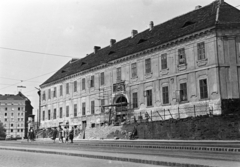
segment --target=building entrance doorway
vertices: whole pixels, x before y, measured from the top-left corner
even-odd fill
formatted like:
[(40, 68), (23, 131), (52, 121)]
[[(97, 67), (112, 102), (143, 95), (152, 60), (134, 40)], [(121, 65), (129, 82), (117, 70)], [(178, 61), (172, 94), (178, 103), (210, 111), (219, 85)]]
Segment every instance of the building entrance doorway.
[(124, 95), (121, 95), (117, 97), (114, 104), (115, 106), (115, 121), (116, 123), (120, 123), (126, 120), (127, 113), (128, 109), (127, 111), (128, 106), (127, 108), (128, 104), (127, 99)]

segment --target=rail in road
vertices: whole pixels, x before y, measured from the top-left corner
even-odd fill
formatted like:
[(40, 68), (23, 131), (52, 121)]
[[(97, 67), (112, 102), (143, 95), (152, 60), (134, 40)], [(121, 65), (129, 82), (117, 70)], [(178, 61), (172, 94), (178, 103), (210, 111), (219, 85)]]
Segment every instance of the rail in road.
[[(240, 154), (240, 141), (201, 141), (203, 140), (195, 141), (183, 141), (177, 140), (179, 141), (173, 140), (174, 141), (147, 140), (74, 140), (75, 144), (79, 145), (82, 147), (89, 147), (110, 148), (124, 148), (128, 149), (130, 148), (135, 149), (139, 149), (139, 148), (147, 150), (181, 150), (188, 151), (207, 152), (216, 152), (235, 153)], [(43, 142), (40, 140), (38, 140), (39, 143)]]
[(240, 142), (236, 141), (227, 142), (221, 141), (155, 141), (147, 140), (149, 141), (139, 140), (133, 140), (135, 141), (127, 140), (122, 141), (120, 140), (109, 141), (107, 140), (80, 140), (82, 141), (77, 141), (78, 144), (83, 146), (102, 147), (111, 147), (132, 148), (137, 148), (154, 149), (158, 149), (183, 150), (203, 151), (220, 152), (229, 152), (240, 153)]

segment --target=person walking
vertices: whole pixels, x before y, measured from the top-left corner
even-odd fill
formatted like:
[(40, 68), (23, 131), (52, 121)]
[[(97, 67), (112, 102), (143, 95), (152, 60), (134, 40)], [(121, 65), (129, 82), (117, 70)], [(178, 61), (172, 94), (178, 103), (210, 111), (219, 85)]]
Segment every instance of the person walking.
[(62, 142), (63, 144), (63, 128), (62, 130), (61, 126), (59, 126), (59, 143), (61, 143)]
[(69, 131), (68, 126), (66, 126), (64, 132), (65, 143), (68, 143), (69, 137)]
[(74, 128), (73, 126), (69, 133), (69, 138), (71, 141), (71, 143), (73, 143), (74, 133)]
[(52, 138), (55, 144), (55, 140), (57, 137), (57, 130), (55, 126), (53, 129), (53, 137)]

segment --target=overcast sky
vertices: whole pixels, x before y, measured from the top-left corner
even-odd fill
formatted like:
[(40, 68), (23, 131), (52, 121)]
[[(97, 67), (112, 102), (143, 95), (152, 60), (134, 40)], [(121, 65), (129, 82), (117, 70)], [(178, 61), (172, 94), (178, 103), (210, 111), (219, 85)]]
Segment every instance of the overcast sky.
[[(16, 86), (27, 86), (21, 90), (32, 102), (35, 114), (38, 107), (38, 97), (36, 88), (47, 79), (55, 72), (71, 59), (70, 57), (63, 57), (15, 51), (14, 49), (68, 56), (81, 58), (92, 52), (94, 45), (104, 47), (108, 45), (111, 38), (119, 41), (130, 36), (132, 28), (140, 32), (148, 28), (150, 20), (156, 25), (193, 10), (198, 5), (204, 6), (211, 3), (211, 0), (19, 0), (0, 0), (0, 94), (16, 94), (19, 90)], [(240, 0), (229, 0), (225, 1), (233, 6), (240, 6)]]

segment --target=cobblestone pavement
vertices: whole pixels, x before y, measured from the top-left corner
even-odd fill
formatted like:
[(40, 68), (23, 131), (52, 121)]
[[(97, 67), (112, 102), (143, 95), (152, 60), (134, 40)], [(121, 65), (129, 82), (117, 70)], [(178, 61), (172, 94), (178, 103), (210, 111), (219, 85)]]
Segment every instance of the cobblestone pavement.
[(134, 163), (123, 162), (119, 161), (103, 160), (88, 158), (74, 157), (70, 156), (58, 155), (47, 154), (35, 153), (24, 152), (18, 151), (0, 150), (0, 167), (154, 167), (155, 165), (140, 164)]

